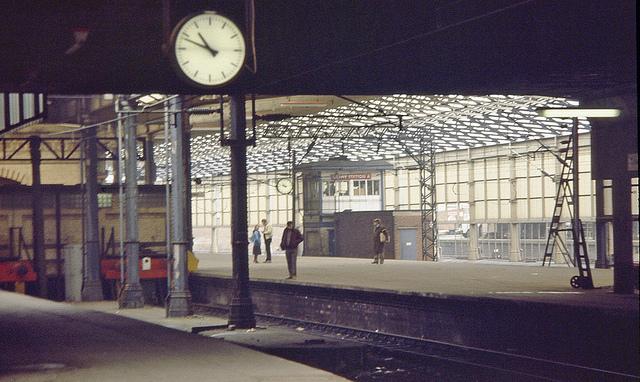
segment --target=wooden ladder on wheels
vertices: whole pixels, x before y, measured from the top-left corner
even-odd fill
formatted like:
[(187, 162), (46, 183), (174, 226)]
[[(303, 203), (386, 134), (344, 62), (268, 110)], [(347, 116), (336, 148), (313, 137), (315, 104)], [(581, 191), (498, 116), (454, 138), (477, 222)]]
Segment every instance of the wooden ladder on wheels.
[[(580, 274), (571, 278), (570, 283), (572, 287), (577, 288), (581, 287), (587, 289), (593, 288), (593, 284), (589, 262), (584, 231), (581, 220), (578, 221), (578, 227), (565, 228), (561, 228), (561, 217), (563, 205), (566, 201), (570, 219), (573, 223), (573, 197), (571, 187), (570, 187), (573, 163), (573, 159), (569, 149), (572, 143), (572, 139), (570, 136), (567, 141), (560, 142), (567, 145), (558, 151), (565, 154), (563, 157), (554, 153), (557, 160), (561, 163), (562, 167), (560, 177), (557, 181), (558, 185), (553, 213), (546, 244), (542, 265), (550, 265), (554, 250), (557, 247), (565, 260), (568, 266), (577, 266)], [(578, 249), (572, 256), (561, 234), (561, 232), (573, 232), (573, 241), (578, 240)]]

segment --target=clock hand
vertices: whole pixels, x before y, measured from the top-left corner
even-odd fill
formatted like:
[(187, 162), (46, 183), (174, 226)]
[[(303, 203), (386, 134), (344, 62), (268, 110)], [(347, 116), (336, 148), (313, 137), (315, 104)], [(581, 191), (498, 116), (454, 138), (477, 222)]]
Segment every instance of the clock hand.
[(198, 34), (200, 38), (204, 44), (206, 49), (209, 50), (213, 57), (215, 57), (219, 52), (216, 50), (210, 47), (209, 45), (199, 31)]
[(183, 39), (197, 46), (208, 50), (208, 47), (202, 44), (189, 39), (187, 38), (185, 38)]

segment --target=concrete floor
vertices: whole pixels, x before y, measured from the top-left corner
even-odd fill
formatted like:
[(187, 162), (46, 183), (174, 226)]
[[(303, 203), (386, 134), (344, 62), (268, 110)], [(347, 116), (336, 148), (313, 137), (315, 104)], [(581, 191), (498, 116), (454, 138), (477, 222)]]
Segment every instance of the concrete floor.
[(115, 302), (63, 304), (0, 290), (0, 381), (38, 382), (45, 381), (85, 382), (90, 381), (251, 381), (345, 381), (342, 377), (297, 363), (251, 350), (220, 340), (183, 332), (193, 325), (224, 323), (221, 319), (195, 317), (165, 319), (163, 308), (147, 308), (131, 310), (118, 310)]
[[(638, 292), (630, 295), (621, 295), (612, 293), (613, 269), (592, 269), (595, 290), (573, 289), (569, 283), (571, 277), (578, 274), (577, 269), (564, 266), (543, 267), (537, 263), (518, 263), (479, 261), (447, 261), (433, 262), (394, 260), (386, 260), (383, 265), (371, 264), (371, 259), (337, 258), (298, 256), (297, 280), (284, 280), (288, 276), (285, 256), (275, 255), (272, 263), (262, 263), (264, 256), (260, 256), (260, 263), (249, 262), (251, 280), (272, 280), (319, 285), (331, 285), (342, 288), (373, 289), (389, 290), (401, 293), (415, 293), (435, 295), (452, 295), (551, 302), (565, 304), (638, 311)], [(197, 273), (205, 275), (232, 276), (231, 255), (198, 255), (199, 263)]]
[[(227, 324), (225, 319), (197, 316), (182, 318), (166, 318), (162, 308), (146, 307), (141, 309), (119, 310), (115, 302), (62, 304), (8, 292), (0, 291), (0, 381), (174, 381), (178, 380), (247, 381), (330, 381), (345, 380), (338, 376), (293, 362), (237, 346), (228, 342), (186, 333), (195, 327)], [(569, 284), (570, 277), (576, 274), (576, 269), (557, 266), (544, 268), (539, 265), (461, 261), (419, 262), (386, 260), (384, 265), (374, 265), (367, 259), (298, 257), (298, 280), (285, 280), (287, 274), (284, 256), (275, 255), (271, 264), (250, 262), (250, 278), (256, 280), (270, 280), (274, 282), (332, 286), (342, 288), (390, 290), (403, 294), (420, 294), (441, 296), (454, 295), (547, 302), (607, 309), (638, 311), (638, 294), (620, 295), (612, 294), (613, 270), (593, 269), (595, 290), (572, 289)], [(227, 255), (200, 255), (199, 274), (231, 276), (231, 257)]]

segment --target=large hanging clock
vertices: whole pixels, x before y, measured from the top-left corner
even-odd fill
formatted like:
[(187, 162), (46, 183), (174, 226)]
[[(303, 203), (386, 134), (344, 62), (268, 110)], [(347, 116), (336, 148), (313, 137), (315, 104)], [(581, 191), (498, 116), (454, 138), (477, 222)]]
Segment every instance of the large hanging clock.
[(178, 23), (174, 29), (171, 38), (171, 60), (179, 75), (188, 82), (199, 87), (219, 87), (227, 84), (234, 80), (240, 73), (245, 62), (246, 52), (245, 40), (242, 31), (231, 19), (214, 12), (207, 11), (202, 13), (188, 16)]

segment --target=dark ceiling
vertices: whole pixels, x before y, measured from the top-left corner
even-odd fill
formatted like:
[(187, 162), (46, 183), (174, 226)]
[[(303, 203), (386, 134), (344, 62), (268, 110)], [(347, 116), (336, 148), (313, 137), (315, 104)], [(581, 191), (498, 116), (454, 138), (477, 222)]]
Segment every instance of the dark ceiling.
[[(585, 97), (636, 91), (636, 0), (533, 0), (529, 1), (425, 0), (331, 0), (315, 1), (255, 0), (255, 35), (257, 74), (246, 71), (234, 85), (206, 93), (311, 94), (343, 94), (436, 93), (485, 94), (490, 93), (537, 94)], [(218, 10), (244, 23), (247, 2), (239, 1), (130, 1), (78, 1), (4, 1), (0, 34), (0, 91), (44, 91), (50, 93), (135, 93), (151, 92), (193, 94), (204, 92), (184, 85), (173, 73), (162, 47), (170, 28), (186, 14), (204, 9)], [(73, 43), (72, 29), (85, 26), (90, 32), (86, 45), (71, 55), (63, 54)]]

